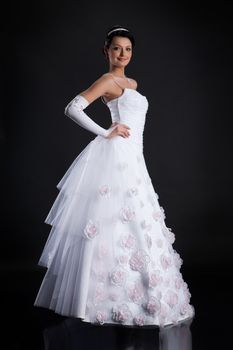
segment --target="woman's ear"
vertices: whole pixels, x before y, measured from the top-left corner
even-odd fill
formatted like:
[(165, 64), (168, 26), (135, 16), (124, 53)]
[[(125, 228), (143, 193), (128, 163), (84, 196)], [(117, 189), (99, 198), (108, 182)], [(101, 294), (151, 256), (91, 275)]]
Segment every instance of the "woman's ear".
[(108, 60), (108, 53), (106, 47), (103, 47), (103, 53), (106, 59)]

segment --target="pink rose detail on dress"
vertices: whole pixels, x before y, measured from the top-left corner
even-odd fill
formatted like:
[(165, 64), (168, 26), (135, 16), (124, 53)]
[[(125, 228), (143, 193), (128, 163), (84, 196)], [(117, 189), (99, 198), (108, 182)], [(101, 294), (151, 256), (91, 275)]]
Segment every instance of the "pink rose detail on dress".
[(140, 314), (138, 315), (133, 318), (133, 322), (135, 325), (142, 326), (145, 324), (145, 316), (142, 314)]
[(95, 290), (94, 297), (94, 305), (98, 305), (98, 304), (106, 299), (106, 291), (103, 285), (97, 285)]
[(139, 304), (143, 301), (144, 297), (144, 289), (142, 284), (139, 280), (132, 285), (127, 286), (127, 293), (129, 297), (130, 300), (137, 304)]
[(163, 222), (164, 218), (165, 220), (165, 215), (163, 207), (160, 206), (160, 210), (157, 209), (153, 211), (152, 216), (154, 220), (159, 222)]
[(97, 274), (97, 278), (99, 282), (105, 282), (107, 280), (108, 274), (106, 270), (101, 270), (103, 271), (99, 271)]
[(136, 238), (131, 234), (127, 234), (123, 235), (120, 241), (120, 246), (127, 249), (131, 249), (135, 247), (136, 242)]
[(189, 304), (187, 309), (187, 313), (188, 317), (193, 317), (195, 313), (194, 307), (193, 306)]
[(180, 314), (183, 315), (187, 314), (189, 306), (189, 303), (186, 301), (182, 303), (180, 307)]
[(114, 321), (123, 323), (128, 320), (132, 317), (132, 314), (127, 304), (122, 304), (118, 306), (113, 306), (112, 309), (112, 318)]
[(176, 289), (180, 289), (183, 283), (183, 281), (181, 277), (176, 277), (174, 281), (174, 285)]
[(155, 314), (159, 314), (161, 307), (161, 303), (156, 297), (152, 296), (151, 296), (147, 302), (143, 304), (143, 306), (149, 314), (154, 316)]
[(165, 226), (164, 226), (162, 230), (164, 235), (171, 244), (173, 244), (175, 241), (175, 236), (173, 232), (172, 233), (171, 228), (169, 228)]
[(180, 256), (175, 250), (174, 253), (174, 263), (177, 268), (180, 269), (181, 265), (182, 265), (183, 261)]
[(119, 266), (120, 267), (116, 267), (112, 272), (111, 270), (110, 275), (109, 273), (111, 283), (115, 285), (120, 286), (124, 285), (125, 282), (128, 274), (128, 272), (121, 267)]
[(96, 237), (99, 233), (99, 222), (94, 222), (90, 219), (86, 225), (84, 230), (84, 234), (86, 238), (90, 239), (90, 240)]
[(132, 187), (128, 189), (128, 195), (131, 197), (138, 195), (138, 191), (137, 187)]
[(100, 310), (96, 312), (96, 319), (99, 324), (104, 324), (107, 319), (107, 313), (104, 311), (100, 311)]
[(149, 263), (150, 259), (149, 255), (142, 249), (140, 249), (136, 251), (131, 255), (130, 261), (129, 259), (129, 264), (132, 270), (138, 271), (140, 272), (144, 271), (147, 267), (148, 263)]
[(144, 235), (148, 249), (151, 249), (152, 245), (152, 240), (151, 236), (147, 233), (144, 234), (146, 235)]
[(122, 221), (124, 222), (122, 223), (126, 223), (131, 221), (135, 219), (135, 211), (131, 208), (129, 206), (125, 206), (127, 207), (121, 208), (120, 212)]
[(103, 197), (108, 197), (109, 199), (111, 192), (111, 190), (110, 186), (106, 185), (103, 185), (99, 187), (99, 194)]
[(149, 275), (149, 287), (153, 288), (156, 287), (162, 283), (163, 279), (161, 275), (161, 274), (160, 270), (156, 270), (152, 271)]
[(171, 266), (171, 257), (165, 256), (167, 255), (163, 254), (160, 256), (160, 262), (163, 269), (166, 270)]
[(169, 308), (173, 308), (178, 302), (178, 296), (174, 291), (170, 290), (168, 290), (164, 298), (164, 301), (171, 307)]
[(100, 259), (107, 256), (108, 254), (108, 249), (106, 244), (102, 243), (100, 243), (99, 248), (98, 255)]
[(183, 281), (183, 289), (185, 300), (189, 302), (191, 297), (191, 293), (190, 293), (187, 283)]

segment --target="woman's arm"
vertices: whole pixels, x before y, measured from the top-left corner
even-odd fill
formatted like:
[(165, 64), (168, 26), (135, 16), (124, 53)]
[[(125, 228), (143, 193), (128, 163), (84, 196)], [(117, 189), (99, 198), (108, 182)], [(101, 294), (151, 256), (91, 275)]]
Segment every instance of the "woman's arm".
[(65, 108), (64, 114), (69, 117), (79, 125), (84, 128), (96, 134), (96, 135), (100, 135), (104, 137), (108, 137), (108, 136), (117, 125), (112, 126), (108, 129), (105, 129), (93, 121), (83, 110), (96, 99), (103, 95), (108, 91), (112, 89), (112, 82), (110, 76), (103, 75), (97, 80), (87, 89), (79, 94), (72, 100), (69, 103)]

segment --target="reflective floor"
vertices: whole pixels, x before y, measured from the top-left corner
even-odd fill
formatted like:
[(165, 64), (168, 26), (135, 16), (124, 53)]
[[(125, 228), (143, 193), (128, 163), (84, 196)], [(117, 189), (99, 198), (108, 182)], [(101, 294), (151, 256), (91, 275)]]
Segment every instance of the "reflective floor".
[[(2, 308), (2, 335), (1, 340), (5, 345), (4, 349), (15, 350), (63, 350), (100, 350), (120, 350), (202, 350), (213, 349), (226, 350), (231, 349), (231, 323), (232, 300), (228, 284), (232, 277), (232, 271), (213, 266), (210, 268), (182, 271), (192, 294), (192, 302), (196, 313), (194, 319), (174, 327), (166, 327), (162, 330), (155, 328), (136, 328), (111, 325), (92, 325), (78, 319), (65, 317), (54, 313), (53, 311), (32, 306), (34, 300), (44, 274), (44, 269), (35, 267), (30, 269), (8, 268), (1, 272), (2, 282), (1, 294)], [(227, 284), (220, 283), (220, 279), (227, 282)]]
[(72, 350), (77, 349), (101, 349), (105, 350), (109, 349), (130, 350), (142, 350), (144, 349), (153, 350), (157, 349), (162, 350), (192, 350), (192, 337), (190, 327), (191, 321), (180, 324), (174, 327), (168, 327), (159, 331), (155, 329), (141, 329), (118, 327), (111, 327), (107, 326), (103, 327), (98, 326), (94, 327), (84, 326), (74, 319), (66, 319), (58, 325), (47, 328), (43, 332), (44, 344), (45, 350), (57, 350), (68, 349)]

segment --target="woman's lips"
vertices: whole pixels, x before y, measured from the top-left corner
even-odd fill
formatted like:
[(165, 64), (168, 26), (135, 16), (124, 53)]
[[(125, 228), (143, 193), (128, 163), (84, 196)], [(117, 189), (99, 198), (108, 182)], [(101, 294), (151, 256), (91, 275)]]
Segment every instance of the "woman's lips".
[(118, 60), (123, 61), (129, 60), (126, 58), (118, 58)]

